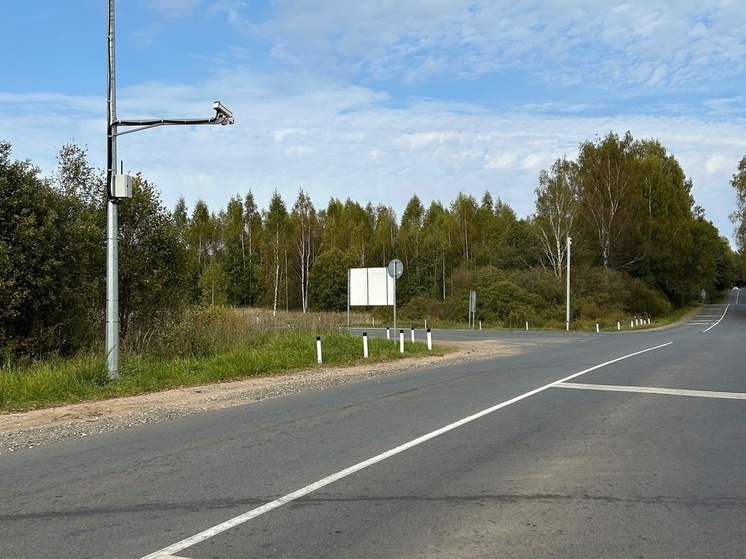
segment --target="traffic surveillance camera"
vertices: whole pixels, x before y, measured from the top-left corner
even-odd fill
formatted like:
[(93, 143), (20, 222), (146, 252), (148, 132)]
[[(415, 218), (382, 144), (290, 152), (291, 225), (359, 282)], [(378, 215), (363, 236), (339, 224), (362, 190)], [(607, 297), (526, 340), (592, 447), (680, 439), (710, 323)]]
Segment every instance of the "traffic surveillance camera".
[(213, 107), (216, 112), (216, 117), (222, 125), (230, 124), (234, 124), (233, 112), (222, 104), (220, 101), (214, 101)]

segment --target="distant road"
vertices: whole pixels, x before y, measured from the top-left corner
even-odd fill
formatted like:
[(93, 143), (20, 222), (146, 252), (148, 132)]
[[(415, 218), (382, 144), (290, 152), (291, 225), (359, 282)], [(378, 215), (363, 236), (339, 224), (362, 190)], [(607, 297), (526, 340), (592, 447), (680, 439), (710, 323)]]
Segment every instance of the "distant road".
[(733, 290), (724, 304), (703, 307), (700, 317), (666, 329), (604, 333), (468, 332), (448, 334), (521, 346), (521, 354), (378, 378), (26, 451), (0, 455), (0, 556), (13, 559), (185, 557), (189, 559), (304, 558), (613, 558), (654, 557), (742, 559), (746, 547), (746, 300)]

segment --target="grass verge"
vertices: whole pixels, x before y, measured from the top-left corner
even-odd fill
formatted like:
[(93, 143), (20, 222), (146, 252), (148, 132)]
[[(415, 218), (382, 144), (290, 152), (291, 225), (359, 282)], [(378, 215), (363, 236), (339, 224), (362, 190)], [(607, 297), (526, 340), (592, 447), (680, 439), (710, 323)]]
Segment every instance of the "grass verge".
[(436, 348), (430, 353), (424, 343), (405, 342), (405, 354), (399, 353), (399, 345), (384, 339), (369, 338), (369, 358), (364, 360), (362, 338), (342, 332), (330, 332), (322, 336), (323, 365), (318, 365), (316, 351), (316, 334), (307, 332), (282, 331), (262, 334), (260, 343), (237, 343), (207, 355), (170, 358), (136, 355), (122, 355), (119, 379), (107, 381), (106, 365), (102, 357), (81, 356), (71, 359), (43, 363), (21, 370), (0, 370), (0, 414), (75, 403), (130, 396), (175, 388), (238, 380), (325, 366), (345, 366), (386, 361), (415, 356), (445, 354), (444, 348)]

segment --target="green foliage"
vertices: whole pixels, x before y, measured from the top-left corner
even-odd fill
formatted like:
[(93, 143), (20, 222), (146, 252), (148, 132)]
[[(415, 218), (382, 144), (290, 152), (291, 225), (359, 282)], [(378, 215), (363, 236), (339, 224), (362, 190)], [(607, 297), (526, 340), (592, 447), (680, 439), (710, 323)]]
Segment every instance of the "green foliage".
[[(540, 316), (546, 307), (546, 303), (537, 295), (529, 292), (513, 282), (509, 281), (505, 273), (494, 267), (487, 267), (478, 271), (475, 280), (475, 289), (477, 293), (477, 317), (485, 323), (497, 326), (510, 328), (519, 327), (527, 320), (533, 321), (536, 316)], [(463, 310), (468, 311), (468, 299)], [(469, 313), (463, 312), (464, 317)]]
[(90, 342), (92, 311), (100, 282), (96, 276), (97, 266), (102, 262), (103, 256), (95, 214), (80, 199), (65, 191), (55, 190), (49, 182), (39, 177), (39, 170), (27, 161), (10, 161), (10, 144), (0, 142), (0, 345), (4, 359), (12, 359), (23, 355), (34, 358), (54, 353), (71, 354)]
[(223, 271), (226, 279), (226, 300), (229, 305), (244, 306), (253, 306), (256, 302), (257, 283), (254, 263), (252, 257), (247, 255), (241, 245), (235, 242), (228, 242)]
[(739, 250), (742, 254), (746, 254), (746, 155), (740, 161), (737, 168), (737, 172), (732, 176), (731, 185), (735, 190), (737, 202), (737, 207), (730, 217), (735, 226), (735, 233), (737, 245)]
[[(134, 198), (120, 204), (120, 320), (125, 350), (140, 351), (151, 346), (165, 326), (180, 320), (189, 305), (271, 306), (274, 313), (300, 309), (346, 310), (349, 267), (382, 267), (393, 257), (404, 261), (404, 275), (397, 283), (401, 317), (465, 323), (469, 290), (478, 290), (479, 315), (486, 324), (517, 328), (527, 321), (564, 326), (566, 238), (572, 236), (573, 320), (589, 320), (628, 313), (664, 314), (671, 304), (683, 308), (705, 288), (710, 294), (729, 287), (744, 276), (746, 255), (735, 255), (691, 197), (692, 185), (676, 159), (657, 141), (612, 133), (580, 144), (576, 160), (560, 159), (539, 175), (535, 216), (519, 220), (513, 209), (488, 191), (479, 199), (466, 191), (449, 202), (432, 201), (427, 209), (416, 195), (409, 200), (399, 224), (392, 207), (333, 199), (317, 213), (308, 194), (301, 190), (291, 212), (278, 192), (274, 192), (266, 211), (257, 207), (252, 193), (231, 196), (225, 209), (214, 212), (200, 199), (190, 211), (182, 197), (171, 214), (163, 209), (156, 188), (139, 175), (134, 182)], [(60, 166), (50, 183), (30, 162), (11, 162), (9, 143), (0, 143), (0, 358), (7, 360), (73, 352), (100, 344), (103, 333), (106, 212), (103, 173), (88, 166), (85, 148), (65, 145), (59, 155)], [(733, 221), (743, 229), (746, 157), (732, 180), (740, 204)], [(391, 309), (376, 310), (377, 317), (389, 317)]]
[(601, 268), (578, 268), (574, 273), (572, 283), (572, 318), (578, 318), (582, 320), (597, 320), (604, 316), (617, 316), (659, 317), (671, 312), (671, 305), (661, 293), (651, 288), (639, 279), (632, 278), (620, 271)]
[(173, 217), (160, 202), (160, 197), (154, 186), (138, 174), (133, 181), (132, 198), (119, 205), (119, 289), (121, 333), (124, 338), (132, 331), (140, 335), (155, 328), (172, 313), (179, 313), (186, 303), (188, 295), (189, 259)]
[[(125, 354), (122, 359), (120, 377), (114, 381), (107, 381), (104, 358), (84, 355), (68, 360), (56, 360), (22, 369), (0, 369), (0, 411), (17, 411), (83, 401), (133, 395), (174, 388), (226, 381), (319, 367), (316, 354), (316, 335), (322, 335), (323, 364), (333, 366), (363, 363), (362, 338), (339, 331), (338, 315), (310, 317), (306, 315), (288, 317), (281, 321), (272, 317), (271, 313), (254, 314), (224, 309), (209, 309), (184, 316), (184, 320), (167, 325), (160, 336), (140, 355)], [(364, 362), (373, 363), (429, 353), (424, 344), (405, 342), (405, 354), (400, 354), (398, 346), (383, 339), (369, 339), (369, 358)]]
[(347, 292), (348, 270), (355, 267), (355, 257), (336, 248), (327, 251), (319, 255), (310, 274), (310, 284), (309, 297), (311, 307), (318, 310), (329, 311), (343, 311), (347, 309)]

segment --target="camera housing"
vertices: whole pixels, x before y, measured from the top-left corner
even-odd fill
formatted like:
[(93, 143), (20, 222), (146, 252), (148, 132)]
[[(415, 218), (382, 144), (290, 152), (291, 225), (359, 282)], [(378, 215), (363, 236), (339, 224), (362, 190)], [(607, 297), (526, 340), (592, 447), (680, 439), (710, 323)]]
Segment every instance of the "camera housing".
[(216, 112), (216, 119), (219, 120), (222, 125), (232, 124), (234, 123), (233, 112), (225, 106), (219, 101), (215, 101), (213, 104), (213, 107)]

